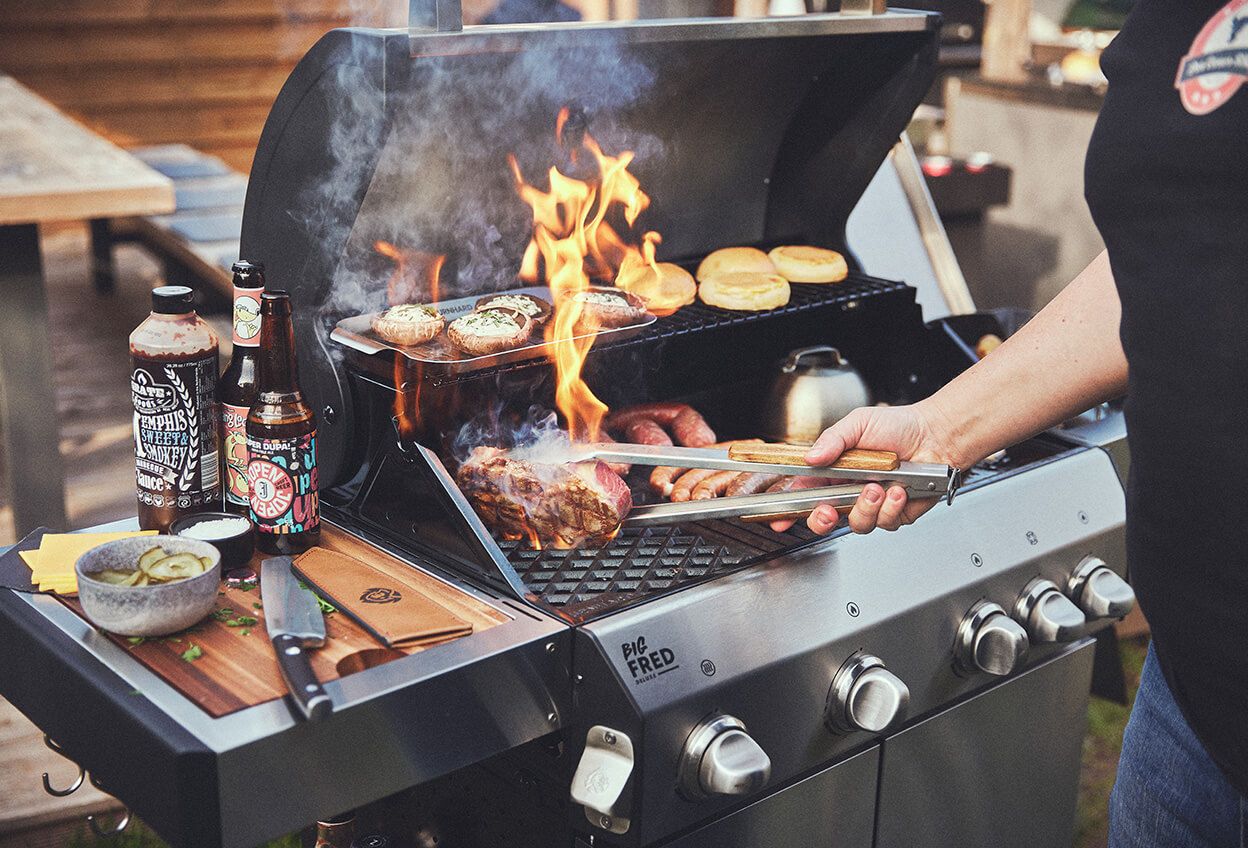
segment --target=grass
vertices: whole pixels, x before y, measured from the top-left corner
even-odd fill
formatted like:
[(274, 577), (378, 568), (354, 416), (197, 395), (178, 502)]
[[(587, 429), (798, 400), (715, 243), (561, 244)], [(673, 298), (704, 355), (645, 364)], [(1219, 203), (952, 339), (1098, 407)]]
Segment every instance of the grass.
[[(1084, 738), (1078, 804), (1075, 848), (1101, 848), (1107, 843), (1108, 811), (1108, 798), (1114, 782), (1123, 733), (1130, 711), (1130, 705), (1121, 705), (1094, 697), (1089, 705), (1087, 733)], [(1119, 642), (1127, 685), (1128, 703), (1134, 700), (1148, 644), (1147, 637)]]
[[(141, 822), (133, 818), (128, 827), (119, 834), (109, 837), (98, 837), (85, 824), (66, 844), (66, 848), (168, 848), (167, 844)], [(301, 842), (298, 834), (291, 834), (265, 844), (262, 848), (301, 848)], [(100, 824), (104, 827), (110, 826), (112, 820), (106, 816)]]

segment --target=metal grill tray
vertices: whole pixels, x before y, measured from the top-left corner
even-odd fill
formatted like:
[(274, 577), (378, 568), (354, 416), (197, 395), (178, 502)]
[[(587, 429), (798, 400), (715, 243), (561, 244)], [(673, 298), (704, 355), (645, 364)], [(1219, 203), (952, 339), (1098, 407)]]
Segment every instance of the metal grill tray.
[[(372, 322), (379, 312), (345, 318), (338, 322), (330, 336), (336, 342), (369, 355), (392, 351), (425, 368), (427, 376), (458, 375), (546, 357), (551, 345), (542, 339), (534, 340), (529, 344), (499, 353), (474, 357), (468, 356), (452, 347), (441, 335), (430, 342), (416, 346), (397, 345), (380, 338), (372, 329)], [(574, 336), (573, 340), (595, 337), (597, 344), (607, 341), (623, 341), (635, 336), (655, 322), (656, 316), (648, 313), (646, 318), (637, 324)], [(431, 303), (449, 322), (473, 311), (477, 301), (489, 293)], [(495, 293), (501, 294), (529, 294), (554, 303), (548, 287), (526, 287)]]

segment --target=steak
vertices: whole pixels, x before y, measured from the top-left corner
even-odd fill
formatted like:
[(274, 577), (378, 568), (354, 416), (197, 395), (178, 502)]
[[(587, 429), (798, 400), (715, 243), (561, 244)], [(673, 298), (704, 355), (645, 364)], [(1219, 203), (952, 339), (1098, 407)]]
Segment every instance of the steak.
[(604, 462), (551, 463), (528, 460), (493, 447), (477, 447), (457, 471), (457, 483), (487, 527), (507, 538), (524, 538), (534, 534), (544, 544), (573, 547), (584, 542), (605, 540), (615, 533), (632, 508), (632, 495), (625, 481)]

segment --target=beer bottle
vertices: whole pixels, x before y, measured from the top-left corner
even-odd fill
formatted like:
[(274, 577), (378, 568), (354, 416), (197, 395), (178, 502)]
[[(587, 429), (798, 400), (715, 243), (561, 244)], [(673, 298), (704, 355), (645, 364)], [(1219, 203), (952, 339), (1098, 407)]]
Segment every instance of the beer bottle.
[(246, 418), (256, 395), (260, 325), (260, 298), (264, 285), (264, 268), (260, 263), (240, 261), (233, 264), (232, 359), (220, 378), (218, 398), (220, 402), (224, 509), (247, 517), (249, 506), (246, 477), (247, 469)]
[(317, 836), (314, 848), (353, 848), (355, 831), (355, 812), (349, 812), (339, 816), (317, 822)]
[(163, 286), (152, 290), (152, 312), (129, 337), (138, 513), (141, 528), (166, 532), (172, 522), (186, 514), (219, 508), (221, 501), (217, 432), (216, 387), (218, 368), (218, 340), (211, 327), (198, 316), (192, 305), (193, 290), (184, 286)]
[(288, 554), (301, 552), (319, 542), (320, 526), (316, 457), (316, 425), (313, 411), (304, 400), (298, 382), (290, 298), (284, 291), (262, 293), (257, 392), (246, 421), (248, 456), (247, 478), (251, 519), (256, 528), (256, 547), (267, 553)]

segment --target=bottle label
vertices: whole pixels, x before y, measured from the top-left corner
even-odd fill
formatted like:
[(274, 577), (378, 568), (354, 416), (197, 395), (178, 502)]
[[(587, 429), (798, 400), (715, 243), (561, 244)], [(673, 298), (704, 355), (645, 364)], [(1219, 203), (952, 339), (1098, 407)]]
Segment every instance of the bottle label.
[(246, 347), (258, 347), (261, 321), (259, 300), (262, 289), (233, 287), (233, 329), (232, 336), (234, 345)]
[(260, 533), (289, 534), (312, 530), (319, 525), (319, 503), (316, 460), (316, 437), (314, 432), (291, 438), (259, 438), (249, 434), (246, 439), (248, 452), (247, 479), (251, 519)]
[(133, 424), (135, 451), (137, 495), (141, 503), (156, 507), (174, 506), (184, 509), (219, 503), (220, 497), (215, 404), (217, 358), (215, 354), (195, 360), (167, 363), (135, 357), (131, 383), (134, 414)]
[(224, 465), (226, 477), (224, 484), (225, 502), (244, 507), (249, 504), (247, 478), (248, 452), (245, 426), (249, 408), (223, 403), (221, 407)]

